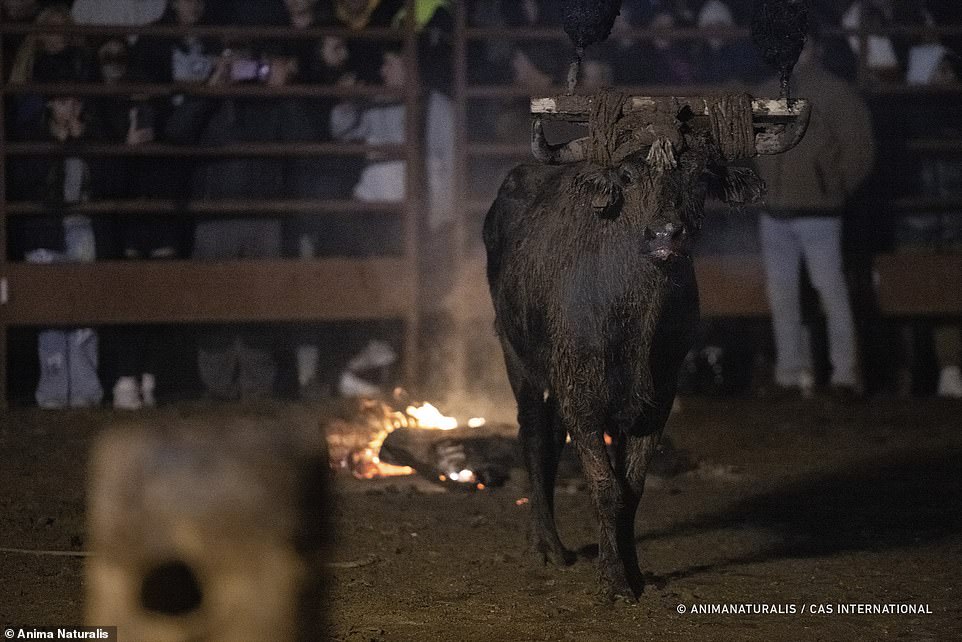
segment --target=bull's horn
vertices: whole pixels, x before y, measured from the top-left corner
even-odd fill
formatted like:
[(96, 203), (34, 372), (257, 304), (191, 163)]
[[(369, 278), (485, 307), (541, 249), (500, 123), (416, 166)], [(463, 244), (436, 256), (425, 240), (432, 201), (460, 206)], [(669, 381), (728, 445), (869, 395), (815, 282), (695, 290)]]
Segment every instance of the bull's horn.
[(587, 156), (588, 137), (577, 139), (564, 144), (554, 145), (549, 144), (544, 135), (542, 121), (540, 117), (533, 118), (532, 129), (531, 147), (533, 156), (540, 162), (548, 164), (562, 164), (582, 162)]

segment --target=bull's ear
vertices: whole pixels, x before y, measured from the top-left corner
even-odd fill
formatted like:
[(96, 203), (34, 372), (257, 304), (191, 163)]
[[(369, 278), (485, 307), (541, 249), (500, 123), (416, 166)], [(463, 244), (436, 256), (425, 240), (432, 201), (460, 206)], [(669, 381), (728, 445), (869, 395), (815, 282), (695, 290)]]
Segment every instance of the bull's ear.
[(594, 211), (600, 218), (615, 219), (620, 215), (624, 200), (623, 185), (618, 171), (614, 169), (596, 170), (583, 177), (584, 183), (587, 187), (591, 196), (591, 205)]
[(744, 167), (711, 165), (706, 171), (704, 176), (707, 187), (707, 195), (733, 206), (738, 206), (757, 203), (763, 199), (767, 189), (764, 180), (751, 168)]

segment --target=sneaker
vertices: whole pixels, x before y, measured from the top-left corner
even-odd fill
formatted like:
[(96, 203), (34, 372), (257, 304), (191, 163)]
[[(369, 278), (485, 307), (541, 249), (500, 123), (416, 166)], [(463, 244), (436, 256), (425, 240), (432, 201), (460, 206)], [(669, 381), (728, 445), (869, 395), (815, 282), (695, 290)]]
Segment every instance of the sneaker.
[(156, 386), (155, 376), (150, 373), (144, 373), (141, 375), (140, 390), (141, 399), (144, 407), (151, 408), (156, 406), (155, 390)]
[(959, 366), (947, 366), (941, 369), (938, 385), (937, 393), (940, 397), (953, 398), (957, 399), (962, 398), (962, 373)]
[(140, 410), (143, 406), (140, 394), (140, 388), (134, 377), (129, 376), (125, 376), (118, 379), (113, 389), (113, 409), (133, 411)]

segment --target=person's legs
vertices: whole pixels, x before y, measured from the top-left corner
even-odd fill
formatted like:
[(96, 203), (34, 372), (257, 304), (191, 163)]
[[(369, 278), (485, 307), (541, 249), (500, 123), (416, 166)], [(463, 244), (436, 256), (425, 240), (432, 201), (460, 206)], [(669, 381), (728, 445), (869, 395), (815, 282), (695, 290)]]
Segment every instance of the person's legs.
[(201, 260), (217, 261), (238, 258), (243, 246), (242, 224), (235, 221), (219, 219), (221, 220), (206, 220), (197, 223), (194, 234), (193, 258)]
[(241, 252), (238, 258), (255, 259), (281, 257), (282, 233), (280, 221), (276, 219), (248, 219), (234, 223), (241, 238)]
[(943, 397), (962, 398), (962, 375), (960, 371), (960, 327), (956, 325), (943, 325), (936, 328), (935, 333), (936, 350), (940, 372), (937, 390), (937, 394)]
[(70, 397), (69, 402), (72, 407), (94, 407), (99, 405), (103, 397), (103, 390), (99, 380), (98, 371), (98, 334), (91, 328), (83, 328), (70, 331), (67, 335), (70, 389)]
[(232, 400), (237, 398), (239, 393), (237, 375), (239, 356), (238, 338), (235, 334), (224, 327), (204, 332), (198, 339), (198, 370), (201, 380), (209, 394), (215, 398), (225, 400)]
[[(239, 387), (242, 398), (268, 397), (272, 395), (277, 372), (277, 366), (274, 353), (274, 329), (261, 326), (247, 329), (240, 334), (238, 348), (238, 368)], [(253, 259), (262, 259), (279, 257), (281, 253), (282, 239), (282, 232), (280, 220), (264, 218), (247, 220), (242, 223), (244, 239), (242, 257)]]
[(762, 255), (765, 267), (766, 286), (771, 312), (776, 354), (775, 380), (778, 385), (786, 387), (799, 387), (803, 367), (801, 310), (799, 300), (799, 262), (801, 251), (790, 219), (779, 219), (763, 214), (759, 220)]
[[(237, 378), (239, 342), (236, 333), (225, 326), (220, 326), (202, 332), (198, 338), (198, 372), (208, 394), (219, 399), (229, 400), (236, 399), (239, 393)], [(244, 250), (245, 229), (241, 221), (219, 219), (199, 222), (195, 228), (193, 254), (194, 259), (213, 261), (229, 260), (239, 258)]]
[(67, 332), (60, 330), (41, 330), (38, 337), (38, 354), (40, 365), (40, 376), (35, 395), (38, 407), (50, 409), (67, 407), (69, 395)]
[(857, 353), (853, 319), (847, 283), (845, 279), (841, 249), (841, 219), (834, 217), (797, 219), (795, 228), (803, 247), (808, 271), (813, 285), (819, 294), (827, 322), (829, 337), (829, 353), (832, 369), (831, 382), (832, 386), (859, 387)]
[(265, 327), (257, 327), (245, 330), (240, 336), (238, 346), (238, 379), (240, 395), (244, 399), (254, 399), (272, 396), (277, 370), (277, 366), (273, 351), (273, 343), (270, 329)]

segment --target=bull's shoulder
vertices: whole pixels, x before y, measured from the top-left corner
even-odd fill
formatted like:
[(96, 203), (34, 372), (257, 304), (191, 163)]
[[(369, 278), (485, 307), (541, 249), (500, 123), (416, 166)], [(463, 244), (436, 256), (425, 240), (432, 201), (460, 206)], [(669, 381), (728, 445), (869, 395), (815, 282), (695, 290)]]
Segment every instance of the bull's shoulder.
[(538, 199), (550, 182), (558, 176), (562, 168), (533, 163), (518, 165), (511, 170), (501, 184), (496, 198), (489, 209), (485, 221), (485, 240), (511, 221), (516, 220), (524, 215)]
[(483, 232), (483, 239), (487, 254), (489, 282), (493, 282), (497, 276), (507, 237), (517, 232), (511, 232), (524, 218), (546, 186), (560, 171), (558, 167), (532, 163), (518, 165), (511, 170), (503, 181), (496, 198), (489, 209), (484, 221)]

